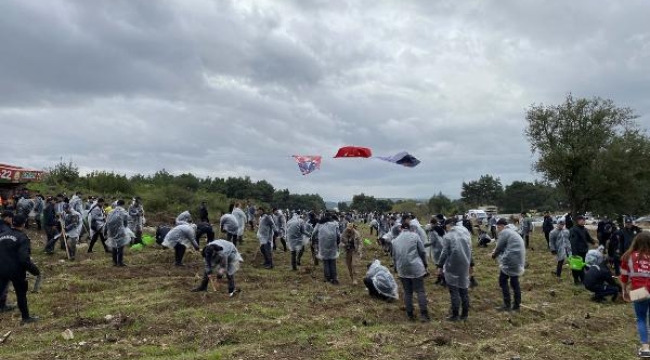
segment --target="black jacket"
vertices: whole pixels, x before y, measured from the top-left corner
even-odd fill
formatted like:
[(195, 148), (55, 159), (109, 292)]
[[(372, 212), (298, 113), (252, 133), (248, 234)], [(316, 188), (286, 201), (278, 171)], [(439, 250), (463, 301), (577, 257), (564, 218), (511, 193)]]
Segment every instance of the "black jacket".
[(542, 227), (543, 232), (551, 232), (554, 228), (553, 220), (551, 216), (545, 216), (544, 219)]
[(0, 220), (0, 234), (4, 233), (5, 232), (11, 230), (11, 227), (4, 222), (5, 221)]
[(207, 236), (207, 241), (208, 243), (215, 240), (215, 235), (214, 231), (212, 227), (209, 223), (198, 223), (197, 225), (196, 234), (196, 238), (197, 244), (199, 240), (205, 233)]
[(201, 205), (199, 208), (199, 219), (202, 220), (207, 220), (208, 218), (208, 211), (206, 206), (205, 205)]
[(633, 227), (629, 228), (623, 227), (619, 231), (621, 238), (619, 242), (620, 250), (621, 255), (625, 253), (630, 247), (633, 240), (636, 235), (642, 232), (640, 228), (636, 226), (631, 226)]
[(595, 242), (589, 233), (587, 229), (583, 226), (576, 225), (570, 229), (570, 241), (573, 255), (582, 254), (586, 254), (589, 249), (589, 244), (595, 244)]
[(48, 204), (44, 209), (43, 215), (44, 225), (47, 226), (53, 226), (57, 225), (57, 222), (55, 210), (53, 205), (52, 204)]
[(613, 286), (618, 286), (612, 277), (612, 273), (604, 261), (601, 265), (595, 265), (591, 266), (586, 270), (584, 280), (584, 286), (589, 290), (594, 291), (603, 287), (606, 283)]
[(0, 276), (8, 278), (24, 278), (27, 271), (36, 275), (40, 274), (37, 268), (31, 261), (30, 257), (31, 253), (29, 237), (22, 231), (12, 229), (0, 234)]

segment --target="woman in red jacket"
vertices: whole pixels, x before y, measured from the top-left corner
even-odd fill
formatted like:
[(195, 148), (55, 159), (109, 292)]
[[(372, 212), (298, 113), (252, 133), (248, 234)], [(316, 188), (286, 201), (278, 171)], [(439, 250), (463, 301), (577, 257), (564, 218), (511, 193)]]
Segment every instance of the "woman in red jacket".
[[(642, 232), (635, 236), (631, 246), (621, 259), (621, 275), (620, 279), (623, 284), (623, 297), (629, 300), (629, 291), (637, 290), (644, 287), (650, 291), (650, 233)], [(634, 302), (634, 308), (637, 320), (637, 327), (641, 342), (641, 348), (638, 355), (643, 358), (650, 358), (650, 348), (648, 340), (648, 320), (650, 312), (650, 299), (639, 300)], [(631, 284), (630, 289), (626, 285)]]

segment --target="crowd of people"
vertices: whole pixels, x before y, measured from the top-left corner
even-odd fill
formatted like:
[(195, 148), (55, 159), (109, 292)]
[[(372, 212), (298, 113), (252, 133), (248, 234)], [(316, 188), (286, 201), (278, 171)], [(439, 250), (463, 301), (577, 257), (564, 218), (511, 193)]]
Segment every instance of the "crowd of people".
[[(235, 275), (244, 261), (237, 247), (243, 244), (245, 228), (255, 231), (265, 270), (274, 270), (274, 251), (290, 252), (291, 270), (296, 271), (302, 266), (305, 250), (311, 250), (311, 260), (316, 267), (322, 265), (324, 282), (339, 286), (337, 259), (343, 253), (351, 284), (358, 285), (354, 259), (362, 259), (364, 245), (371, 245), (368, 239), (363, 240), (357, 228), (360, 222), (367, 223), (391, 263), (387, 268), (378, 258), (369, 263), (363, 282), (371, 296), (386, 301), (398, 301), (400, 292), (393, 273), (401, 282), (407, 320), (417, 320), (413, 296), (417, 297), (420, 321), (430, 322), (425, 285), (433, 267), (436, 285), (447, 287), (450, 299), (449, 322), (463, 321), (469, 319), (470, 303), (469, 289), (478, 285), (473, 275), (474, 270), (473, 235), (479, 247), (495, 246), (490, 256), (499, 263), (498, 283), (502, 291), (502, 305), (495, 310), (506, 312), (520, 311), (522, 304), (520, 280), (527, 266), (526, 255), (534, 225), (530, 216), (522, 213), (516, 226), (512, 220), (491, 215), (481, 220), (473, 216), (434, 216), (423, 226), (413, 214), (348, 213), (292, 211), (240, 203), (233, 203), (227, 212), (221, 214), (218, 223), (223, 238), (217, 240), (207, 206), (204, 201), (198, 208), (198, 222), (194, 221), (189, 209), (178, 215), (172, 223), (156, 227), (155, 242), (174, 251), (174, 266), (184, 266), (183, 260), (187, 247), (201, 252), (205, 263), (203, 279), (193, 292), (207, 291), (211, 283), (226, 276), (230, 298), (237, 294)], [(124, 250), (129, 245), (142, 243), (145, 212), (141, 199), (135, 196), (128, 206), (122, 198), (109, 203), (102, 198), (89, 197), (84, 201), (79, 191), (69, 199), (63, 195), (48, 197), (23, 195), (15, 201), (15, 207), (3, 210), (0, 225), (0, 312), (12, 311), (16, 306), (7, 304), (8, 284), (13, 286), (24, 324), (36, 321), (30, 314), (27, 303), (27, 272), (40, 279), (40, 271), (31, 259), (31, 243), (25, 232), (33, 216), (36, 229), (46, 233), (45, 254), (54, 254), (57, 240), (68, 261), (75, 261), (79, 241), (86, 234), (89, 254), (99, 239), (105, 252), (111, 254), (113, 267), (125, 267)], [(642, 346), (638, 355), (649, 358), (647, 324), (650, 313), (650, 234), (644, 232), (627, 216), (619, 226), (606, 217), (599, 221), (594, 240), (586, 228), (584, 216), (566, 216), (556, 221), (546, 212), (542, 225), (548, 249), (554, 257), (552, 275), (561, 281), (564, 264), (569, 262), (574, 284), (592, 292), (594, 301), (603, 302), (608, 296), (613, 301), (622, 295), (626, 300), (633, 298)], [(208, 239), (201, 248), (203, 235)]]

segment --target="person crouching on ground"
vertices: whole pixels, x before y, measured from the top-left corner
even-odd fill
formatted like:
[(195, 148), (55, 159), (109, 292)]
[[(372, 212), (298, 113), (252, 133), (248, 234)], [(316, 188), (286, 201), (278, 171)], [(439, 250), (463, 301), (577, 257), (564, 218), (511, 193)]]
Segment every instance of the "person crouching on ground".
[[(450, 316), (446, 319), (453, 322), (467, 320), (469, 308), (469, 298), (468, 289), (470, 285), (470, 269), (473, 265), (472, 256), (471, 239), (471, 235), (467, 229), (462, 226), (456, 226), (454, 220), (447, 220), (445, 223), (446, 233), (443, 238), (443, 248), (438, 263), (436, 264), (438, 273), (444, 273), (445, 281), (450, 293), (451, 301), (451, 309)], [(462, 306), (462, 311), (459, 317), (459, 310)]]
[(195, 250), (199, 250), (199, 247), (196, 241), (196, 224), (181, 223), (170, 230), (165, 237), (162, 244), (163, 246), (175, 249), (175, 266), (179, 267), (184, 266), (182, 261), (187, 247), (192, 246)]
[(354, 223), (348, 223), (346, 228), (343, 232), (341, 236), (341, 246), (345, 249), (346, 255), (346, 265), (353, 285), (357, 285), (357, 281), (355, 279), (355, 274), (353, 260), (356, 254), (360, 259), (361, 255), (361, 237), (359, 233), (355, 228)]
[(229, 297), (233, 297), (238, 291), (235, 286), (235, 280), (234, 275), (238, 270), (243, 259), (234, 244), (226, 240), (218, 239), (211, 242), (202, 250), (202, 254), (205, 259), (205, 269), (203, 278), (201, 284), (196, 288), (192, 289), (193, 292), (207, 291), (210, 278), (216, 272), (218, 278), (220, 278), (225, 274), (228, 281), (228, 291)]
[(613, 275), (606, 262), (603, 253), (604, 247), (600, 246), (597, 250), (593, 249), (587, 252), (585, 262), (588, 268), (585, 273), (584, 284), (586, 289), (594, 293), (592, 300), (596, 302), (601, 302), (605, 301), (605, 297), (611, 295), (612, 303), (616, 300), (621, 291), (621, 287), (614, 279)]
[(380, 260), (376, 259), (368, 265), (368, 269), (363, 281), (371, 296), (381, 300), (388, 301), (398, 300), (399, 298), (397, 284), (393, 276), (387, 268), (381, 264)]
[[(526, 251), (523, 238), (516, 231), (509, 227), (506, 219), (502, 218), (497, 221), (498, 238), (496, 247), (490, 257), (498, 259), (500, 271), (499, 284), (502, 290), (503, 298), (503, 305), (496, 310), (500, 311), (519, 311), (521, 302), (521, 292), (519, 278), (524, 272)], [(514, 304), (512, 304), (508, 284), (509, 279), (514, 294)]]
[(408, 222), (402, 225), (402, 231), (398, 237), (392, 241), (392, 254), (396, 271), (402, 283), (404, 291), (404, 299), (408, 319), (414, 321), (416, 318), (414, 314), (413, 299), (413, 292), (417, 293), (420, 312), (422, 322), (426, 322), (430, 321), (427, 305), (427, 299), (424, 284), (424, 277), (428, 276), (427, 267), (426, 254), (422, 243), (418, 234), (412, 231)]

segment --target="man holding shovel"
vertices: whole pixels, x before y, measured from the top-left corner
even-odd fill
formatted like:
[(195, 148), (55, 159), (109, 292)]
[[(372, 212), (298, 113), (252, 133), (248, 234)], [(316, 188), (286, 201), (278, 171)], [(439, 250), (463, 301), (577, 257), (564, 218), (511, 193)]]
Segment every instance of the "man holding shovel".
[(217, 278), (221, 278), (226, 275), (228, 282), (228, 291), (229, 297), (233, 297), (236, 293), (235, 282), (234, 275), (238, 270), (243, 259), (234, 244), (226, 240), (218, 239), (211, 242), (203, 249), (202, 254), (205, 259), (205, 269), (203, 278), (201, 284), (196, 288), (192, 289), (193, 292), (207, 291), (208, 286), (208, 282), (212, 282), (212, 287), (216, 292), (216, 286), (214, 277), (215, 271)]

